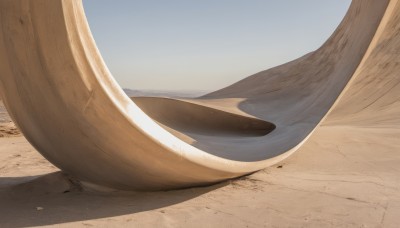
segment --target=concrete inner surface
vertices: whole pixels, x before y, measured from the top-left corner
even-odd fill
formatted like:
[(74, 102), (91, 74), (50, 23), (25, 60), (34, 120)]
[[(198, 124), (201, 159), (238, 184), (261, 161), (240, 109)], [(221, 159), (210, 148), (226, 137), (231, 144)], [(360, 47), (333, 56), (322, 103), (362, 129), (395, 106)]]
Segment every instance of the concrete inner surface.
[(276, 127), (274, 124), (252, 117), (229, 112), (214, 108), (182, 100), (178, 100), (167, 98), (136, 97), (132, 100), (148, 115), (154, 120), (165, 127), (169, 131), (178, 137), (184, 134), (188, 136), (196, 137), (196, 135), (224, 137), (226, 138), (259, 137), (264, 136), (273, 131)]

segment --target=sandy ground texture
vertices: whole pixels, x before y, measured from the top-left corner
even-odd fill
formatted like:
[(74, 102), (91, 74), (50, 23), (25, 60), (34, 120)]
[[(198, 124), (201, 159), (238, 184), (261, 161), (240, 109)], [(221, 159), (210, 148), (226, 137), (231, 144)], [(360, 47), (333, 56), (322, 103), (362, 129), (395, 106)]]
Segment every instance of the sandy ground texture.
[(21, 134), (7, 113), (7, 111), (4, 106), (2, 101), (0, 99), (0, 138), (6, 137), (21, 136)]
[[(0, 141), (0, 227), (54, 226), (61, 227), (398, 227), (398, 217), (400, 213), (400, 148), (399, 140), (400, 128), (389, 128), (328, 125), (320, 127), (307, 143), (293, 156), (279, 165), (271, 167), (247, 177), (213, 186), (175, 191), (146, 193), (110, 192), (97, 192), (83, 188), (73, 180), (44, 159), (22, 136), (14, 137), (14, 134), (7, 134)], [(10, 121), (3, 110), (1, 118)]]

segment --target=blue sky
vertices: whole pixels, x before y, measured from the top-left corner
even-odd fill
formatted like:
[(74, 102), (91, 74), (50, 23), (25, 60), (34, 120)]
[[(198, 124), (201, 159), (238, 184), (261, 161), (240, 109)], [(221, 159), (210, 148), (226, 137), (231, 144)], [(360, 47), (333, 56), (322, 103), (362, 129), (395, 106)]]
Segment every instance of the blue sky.
[(350, 4), (350, 0), (210, 0), (115, 0), (84, 0), (85, 9), (93, 35), (102, 54), (110, 70), (123, 88), (165, 90), (214, 90), (224, 87), (250, 75), (294, 59), (318, 48), (333, 32), (344, 16)]

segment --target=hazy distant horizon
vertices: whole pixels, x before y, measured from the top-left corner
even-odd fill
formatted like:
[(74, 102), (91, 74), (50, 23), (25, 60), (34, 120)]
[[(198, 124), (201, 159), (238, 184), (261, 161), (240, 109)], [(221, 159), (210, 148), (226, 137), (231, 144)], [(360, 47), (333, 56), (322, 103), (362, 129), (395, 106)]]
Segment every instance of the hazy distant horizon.
[(292, 1), (288, 0), (272, 1), (259, 0), (245, 1), (217, 0), (190, 1), (176, 0), (165, 1), (153, 0), (144, 1), (130, 0), (109, 1), (105, 0), (84, 0), (85, 9), (95, 40), (110, 70), (122, 88), (137, 90), (188, 91), (212, 91), (225, 87), (250, 75), (297, 58), (319, 48), (333, 32), (343, 18), (350, 4), (350, 0), (339, 1), (335, 0), (318, 1), (314, 0)]
[(124, 92), (130, 97), (160, 97), (181, 98), (196, 98), (207, 94), (211, 92), (213, 91), (197, 90), (176, 90), (172, 89), (158, 90), (153, 89), (145, 90), (138, 90), (126, 88), (123, 88)]

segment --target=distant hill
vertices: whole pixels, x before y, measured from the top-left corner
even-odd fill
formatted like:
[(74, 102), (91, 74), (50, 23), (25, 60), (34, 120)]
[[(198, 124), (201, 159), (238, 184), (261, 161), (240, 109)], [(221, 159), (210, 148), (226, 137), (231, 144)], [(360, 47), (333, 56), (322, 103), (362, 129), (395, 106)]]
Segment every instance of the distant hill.
[(181, 98), (193, 98), (201, 96), (206, 94), (210, 91), (171, 91), (151, 90), (134, 90), (125, 88), (124, 91), (129, 97), (141, 97), (145, 96), (154, 97), (162, 97)]

